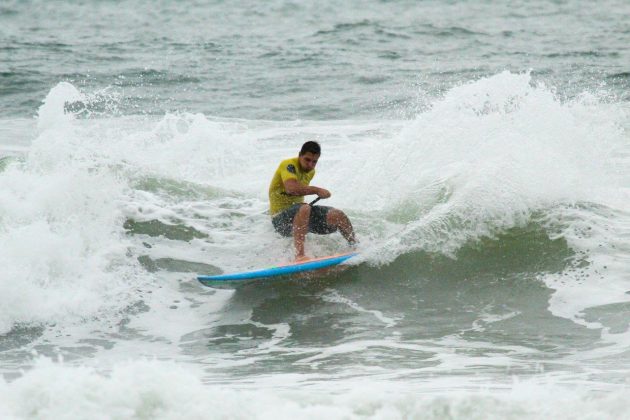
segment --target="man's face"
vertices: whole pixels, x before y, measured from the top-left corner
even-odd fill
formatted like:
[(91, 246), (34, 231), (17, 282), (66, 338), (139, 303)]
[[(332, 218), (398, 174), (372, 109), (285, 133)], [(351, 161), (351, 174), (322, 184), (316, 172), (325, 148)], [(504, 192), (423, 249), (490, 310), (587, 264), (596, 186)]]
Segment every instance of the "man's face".
[(314, 154), (310, 152), (307, 152), (299, 156), (299, 162), (301, 169), (305, 172), (309, 172), (314, 169), (320, 156), (319, 154)]

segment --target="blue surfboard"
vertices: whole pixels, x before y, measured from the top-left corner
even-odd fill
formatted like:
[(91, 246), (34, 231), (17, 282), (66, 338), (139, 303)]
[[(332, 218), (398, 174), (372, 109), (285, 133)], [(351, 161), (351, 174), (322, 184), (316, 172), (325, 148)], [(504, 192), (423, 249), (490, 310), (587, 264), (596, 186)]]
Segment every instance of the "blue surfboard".
[(198, 276), (197, 279), (203, 284), (207, 286), (219, 286), (223, 283), (230, 283), (232, 284), (245, 281), (286, 275), (317, 270), (334, 266), (342, 263), (359, 254), (355, 252), (340, 254), (311, 259), (299, 262), (257, 270), (237, 273), (216, 275), (211, 276), (205, 275)]

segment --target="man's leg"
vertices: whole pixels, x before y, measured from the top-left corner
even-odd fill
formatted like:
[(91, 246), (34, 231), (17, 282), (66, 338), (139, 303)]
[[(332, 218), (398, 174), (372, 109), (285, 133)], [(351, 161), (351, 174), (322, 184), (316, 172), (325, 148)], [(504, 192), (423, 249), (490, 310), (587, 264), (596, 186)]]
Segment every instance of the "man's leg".
[(308, 232), (311, 210), (311, 206), (305, 204), (300, 207), (293, 220), (293, 235), (296, 254), (296, 260), (305, 259), (305, 254), (304, 249), (305, 237)]
[(326, 221), (329, 225), (337, 228), (345, 239), (347, 240), (349, 244), (354, 245), (356, 242), (354, 231), (351, 223), (348, 217), (340, 210), (334, 208), (327, 212)]

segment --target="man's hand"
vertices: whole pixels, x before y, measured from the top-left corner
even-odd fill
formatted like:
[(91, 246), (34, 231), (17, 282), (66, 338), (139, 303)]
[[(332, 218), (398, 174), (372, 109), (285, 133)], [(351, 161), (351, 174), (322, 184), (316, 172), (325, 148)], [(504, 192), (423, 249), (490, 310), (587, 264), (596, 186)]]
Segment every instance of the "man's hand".
[(318, 188), (317, 193), (316, 193), (318, 197), (325, 199), (331, 197), (331, 192), (323, 188)]
[(302, 196), (315, 194), (321, 198), (329, 198), (331, 195), (330, 191), (320, 187), (303, 185), (299, 183), (296, 179), (290, 179), (284, 182), (285, 192), (289, 195), (298, 196)]

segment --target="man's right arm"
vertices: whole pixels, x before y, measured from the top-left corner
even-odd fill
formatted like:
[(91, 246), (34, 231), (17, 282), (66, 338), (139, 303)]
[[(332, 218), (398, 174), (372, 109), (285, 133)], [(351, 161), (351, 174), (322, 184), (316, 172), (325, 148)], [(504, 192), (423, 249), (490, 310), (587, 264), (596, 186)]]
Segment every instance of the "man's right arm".
[(312, 195), (314, 194), (321, 198), (328, 198), (332, 195), (328, 190), (319, 187), (313, 186), (304, 185), (299, 182), (295, 179), (289, 179), (283, 182), (286, 193), (289, 195), (299, 196)]

